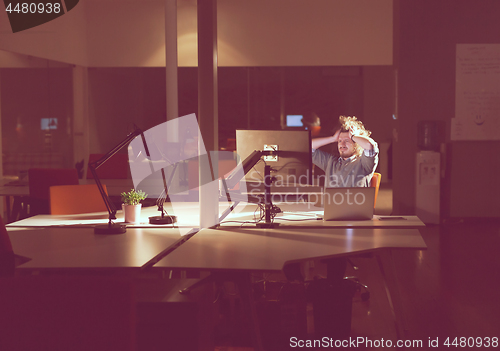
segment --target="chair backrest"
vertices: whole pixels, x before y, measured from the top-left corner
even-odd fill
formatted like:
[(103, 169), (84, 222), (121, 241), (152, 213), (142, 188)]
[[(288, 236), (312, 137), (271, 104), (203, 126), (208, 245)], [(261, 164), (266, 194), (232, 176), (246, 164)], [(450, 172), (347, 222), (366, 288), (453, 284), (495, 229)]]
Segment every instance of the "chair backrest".
[[(127, 154), (117, 153), (110, 158), (96, 170), (98, 175), (99, 179), (126, 179), (130, 178), (130, 172)], [(104, 156), (104, 154), (89, 154), (89, 163), (95, 162)], [(87, 169), (87, 179), (93, 179), (93, 176), (90, 170), (91, 169)]]
[(28, 170), (30, 198), (49, 200), (49, 190), (50, 186), (59, 185), (74, 185), (79, 184), (77, 168), (32, 168)]
[[(107, 211), (107, 208), (96, 184), (88, 184), (84, 185), (70, 185), (50, 186), (50, 213), (53, 215), (60, 215), (86, 213), (99, 212)], [(107, 195), (106, 186), (103, 183), (103, 188)]]
[(375, 207), (377, 199), (377, 197), (381, 180), (381, 174), (375, 172), (372, 177), (370, 182), (370, 186), (373, 187), (375, 187), (374, 206)]
[(59, 185), (70, 185), (79, 183), (78, 176), (78, 171), (74, 168), (32, 168), (28, 170), (29, 184), (29, 191), (30, 193), (28, 201), (29, 207), (28, 215), (46, 214), (50, 214), (49, 199), (49, 190), (50, 186)]
[(5, 225), (1, 216), (0, 217), (0, 276), (10, 276), (14, 275), (15, 261), (12, 245), (7, 231)]

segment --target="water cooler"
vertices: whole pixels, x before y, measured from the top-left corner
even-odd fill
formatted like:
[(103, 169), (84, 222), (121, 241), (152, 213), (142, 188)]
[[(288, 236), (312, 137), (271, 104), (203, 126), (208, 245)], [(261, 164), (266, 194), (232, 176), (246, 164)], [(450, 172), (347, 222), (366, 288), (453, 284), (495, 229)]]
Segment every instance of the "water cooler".
[(440, 153), (436, 151), (439, 147), (437, 136), (437, 126), (434, 122), (424, 121), (418, 125), (418, 146), (420, 149), (416, 156), (416, 214), (425, 224), (440, 224)]
[(433, 151), (421, 151), (417, 153), (416, 168), (416, 215), (425, 223), (436, 224), (440, 224), (440, 153)]

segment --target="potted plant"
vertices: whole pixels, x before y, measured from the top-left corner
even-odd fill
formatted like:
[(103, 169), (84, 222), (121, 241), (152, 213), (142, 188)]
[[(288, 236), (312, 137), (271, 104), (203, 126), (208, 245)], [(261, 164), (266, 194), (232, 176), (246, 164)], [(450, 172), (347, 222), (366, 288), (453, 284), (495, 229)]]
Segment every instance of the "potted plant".
[(144, 192), (140, 190), (136, 191), (135, 189), (132, 189), (128, 192), (122, 192), (121, 195), (122, 204), (122, 208), (124, 215), (124, 221), (128, 223), (138, 223), (140, 220), (141, 205), (140, 201), (144, 200), (148, 195)]

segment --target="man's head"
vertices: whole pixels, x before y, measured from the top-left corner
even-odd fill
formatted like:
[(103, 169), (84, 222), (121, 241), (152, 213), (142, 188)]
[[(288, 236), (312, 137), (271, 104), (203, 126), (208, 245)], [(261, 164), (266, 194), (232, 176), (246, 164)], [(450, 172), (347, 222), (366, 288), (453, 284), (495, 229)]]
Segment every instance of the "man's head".
[(357, 146), (351, 139), (348, 131), (343, 131), (339, 134), (338, 143), (338, 150), (341, 157), (345, 159), (350, 157), (356, 154), (357, 149), (356, 146)]
[(341, 126), (341, 132), (339, 136), (338, 145), (338, 150), (341, 157), (345, 159), (350, 157), (354, 155), (360, 156), (362, 154), (363, 150), (358, 144), (353, 142), (350, 137), (349, 131), (351, 128), (356, 131), (356, 135), (366, 136), (366, 137), (370, 136), (371, 132), (365, 129), (363, 123), (353, 116), (339, 116), (339, 122)]

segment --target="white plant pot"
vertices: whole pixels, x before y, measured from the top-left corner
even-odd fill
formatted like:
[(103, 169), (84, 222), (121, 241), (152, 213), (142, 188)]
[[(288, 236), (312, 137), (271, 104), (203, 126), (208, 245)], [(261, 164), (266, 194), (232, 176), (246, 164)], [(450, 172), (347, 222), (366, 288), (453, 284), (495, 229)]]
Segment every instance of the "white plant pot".
[(142, 204), (134, 205), (132, 205), (122, 204), (122, 208), (124, 215), (124, 222), (129, 223), (139, 223), (140, 221), (141, 208)]

